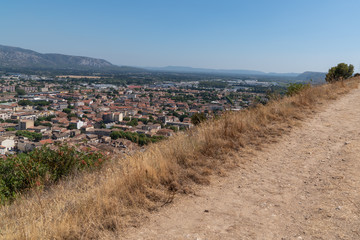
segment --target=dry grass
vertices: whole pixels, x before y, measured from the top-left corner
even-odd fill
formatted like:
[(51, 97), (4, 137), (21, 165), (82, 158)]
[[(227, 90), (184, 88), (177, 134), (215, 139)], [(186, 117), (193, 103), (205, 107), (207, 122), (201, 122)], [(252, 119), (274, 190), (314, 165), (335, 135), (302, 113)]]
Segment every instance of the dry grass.
[(229, 154), (237, 154), (249, 149), (258, 149), (266, 143), (270, 143), (286, 132), (300, 120), (312, 113), (321, 105), (357, 87), (359, 79), (353, 79), (347, 82), (321, 86), (308, 89), (295, 96), (271, 102), (265, 106), (260, 106), (239, 112), (228, 112), (220, 119), (207, 122), (189, 132), (181, 133), (170, 139), (150, 146), (146, 151), (124, 159), (109, 161), (102, 170), (92, 173), (88, 173), (65, 180), (44, 192), (21, 197), (11, 205), (1, 207), (0, 216), (0, 239), (114, 239), (123, 233), (124, 229), (129, 226), (137, 226), (148, 213), (171, 201), (175, 193), (188, 193), (192, 183), (205, 184), (209, 183), (209, 175), (218, 173), (228, 166), (233, 166), (239, 163), (230, 160)]

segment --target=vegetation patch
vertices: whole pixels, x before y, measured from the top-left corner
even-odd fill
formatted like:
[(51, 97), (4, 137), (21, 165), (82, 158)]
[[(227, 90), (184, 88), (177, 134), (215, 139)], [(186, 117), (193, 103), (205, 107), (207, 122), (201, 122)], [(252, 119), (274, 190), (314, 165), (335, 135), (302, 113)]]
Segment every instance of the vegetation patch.
[(99, 168), (102, 165), (105, 158), (101, 153), (95, 152), (90, 152), (78, 151), (73, 147), (65, 145), (56, 145), (56, 149), (50, 149), (46, 145), (27, 154), (20, 154), (6, 157), (0, 160), (0, 203), (2, 204), (11, 202), (20, 194), (35, 187), (40, 188), (38, 187), (48, 186), (59, 181), (63, 177), (87, 169)]
[(288, 96), (292, 96), (296, 94), (298, 94), (305, 89), (309, 88), (310, 86), (310, 84), (296, 83), (290, 83), (287, 88), (286, 95)]
[(40, 141), (42, 139), (43, 135), (40, 133), (32, 132), (25, 130), (19, 130), (16, 132), (16, 136), (22, 136), (27, 138), (32, 141)]
[(337, 66), (330, 68), (326, 76), (325, 80), (328, 82), (332, 82), (341, 81), (349, 78), (353, 75), (354, 71), (354, 66), (351, 64), (339, 63)]
[(146, 145), (150, 143), (155, 143), (159, 141), (164, 139), (164, 137), (162, 136), (156, 136), (148, 137), (144, 134), (141, 134), (133, 132), (115, 131), (113, 131), (110, 135), (111, 138), (114, 139), (123, 138), (131, 141), (140, 145), (141, 146)]
[(19, 102), (18, 100), (18, 105), (23, 106), (40, 106), (42, 107), (50, 105), (53, 102), (44, 100), (36, 101), (24, 100), (20, 100)]

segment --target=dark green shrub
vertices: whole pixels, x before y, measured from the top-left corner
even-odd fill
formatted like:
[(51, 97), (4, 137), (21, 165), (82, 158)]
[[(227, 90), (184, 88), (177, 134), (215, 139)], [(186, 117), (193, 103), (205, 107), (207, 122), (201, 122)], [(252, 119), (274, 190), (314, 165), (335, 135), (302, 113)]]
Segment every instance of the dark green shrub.
[(70, 175), (78, 171), (97, 168), (101, 166), (105, 159), (101, 153), (95, 152), (78, 151), (73, 147), (66, 145), (57, 145), (54, 150), (46, 146), (35, 150), (27, 154), (22, 154), (6, 157), (0, 160), (0, 203), (5, 203), (13, 200), (18, 194), (37, 186), (46, 186), (54, 183), (63, 177)]
[(68, 114), (72, 113), (71, 112), (71, 109), (67, 108), (66, 108), (62, 110), (64, 111), (62, 112), (64, 112)]
[(155, 143), (165, 138), (162, 136), (156, 136), (148, 137), (144, 134), (139, 134), (135, 132), (113, 131), (110, 135), (111, 138), (114, 139), (123, 138), (135, 143), (139, 144), (141, 146), (146, 145), (150, 143)]
[(340, 63), (335, 67), (330, 68), (327, 74), (325, 79), (326, 81), (331, 83), (332, 82), (340, 81), (348, 78), (351, 77), (354, 71), (354, 66), (350, 64), (348, 65), (344, 63)]
[(310, 84), (296, 83), (290, 83), (287, 88), (286, 95), (288, 96), (292, 96), (296, 94), (297, 94), (305, 89), (309, 88), (310, 86)]
[(134, 118), (135, 119), (131, 119), (126, 125), (131, 126), (133, 127), (138, 125), (138, 119)]

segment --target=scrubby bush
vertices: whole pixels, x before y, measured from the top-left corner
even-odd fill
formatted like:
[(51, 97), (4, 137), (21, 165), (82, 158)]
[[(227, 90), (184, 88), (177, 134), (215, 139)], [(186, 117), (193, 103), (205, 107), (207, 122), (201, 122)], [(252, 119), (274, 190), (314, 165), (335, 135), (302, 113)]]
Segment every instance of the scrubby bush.
[(330, 68), (326, 76), (325, 80), (328, 82), (334, 82), (346, 79), (352, 76), (352, 75), (354, 71), (354, 66), (350, 64), (348, 65), (344, 63), (340, 63), (335, 67)]
[(290, 83), (287, 88), (286, 95), (288, 96), (292, 96), (296, 94), (297, 94), (305, 89), (309, 88), (310, 86), (310, 84), (296, 83)]
[(105, 159), (101, 153), (95, 152), (87, 152), (79, 151), (74, 148), (67, 145), (57, 145), (55, 150), (53, 150), (46, 146), (35, 150), (27, 154), (22, 154), (6, 157), (0, 160), (0, 203), (5, 203), (14, 199), (18, 194), (23, 192), (36, 186), (40, 186), (49, 185), (56, 182), (64, 176), (67, 176), (77, 171), (99, 167)]
[(110, 135), (111, 138), (114, 139), (123, 138), (135, 143), (139, 144), (141, 146), (146, 145), (150, 143), (155, 143), (165, 138), (162, 136), (156, 136), (148, 137), (144, 134), (139, 134), (135, 132), (113, 131)]

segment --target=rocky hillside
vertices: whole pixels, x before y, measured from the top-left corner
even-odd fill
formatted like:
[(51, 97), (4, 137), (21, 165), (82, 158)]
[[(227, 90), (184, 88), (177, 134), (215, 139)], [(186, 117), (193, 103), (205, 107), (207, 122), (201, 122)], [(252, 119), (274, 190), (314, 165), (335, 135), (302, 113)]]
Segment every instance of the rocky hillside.
[(35, 68), (40, 69), (66, 69), (77, 70), (112, 71), (139, 71), (140, 69), (129, 67), (122, 67), (114, 65), (107, 61), (106, 60), (93, 58), (80, 56), (75, 56), (59, 54), (43, 54), (30, 50), (20, 48), (16, 47), (12, 47), (0, 45), (0, 69), (31, 69)]

